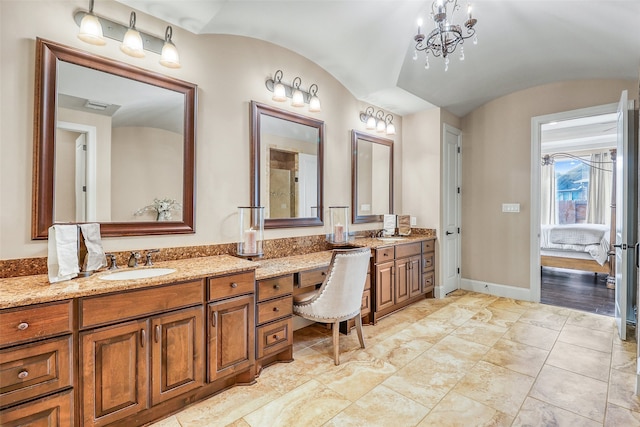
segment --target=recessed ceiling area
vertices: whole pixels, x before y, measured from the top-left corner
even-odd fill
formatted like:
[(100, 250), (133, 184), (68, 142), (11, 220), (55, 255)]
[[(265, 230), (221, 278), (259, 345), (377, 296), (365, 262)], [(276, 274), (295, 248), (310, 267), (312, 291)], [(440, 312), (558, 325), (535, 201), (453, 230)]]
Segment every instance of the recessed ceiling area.
[[(119, 2), (197, 34), (232, 34), (262, 39), (291, 50), (311, 60), (330, 73), (359, 99), (400, 115), (439, 106), (461, 117), (490, 100), (520, 90), (548, 83), (580, 79), (637, 79), (640, 62), (640, 6), (639, 0), (589, 1), (559, 0), (473, 0), (473, 17), (477, 19), (478, 44), (464, 43), (465, 61), (458, 61), (458, 52), (453, 54), (447, 72), (442, 58), (430, 58), (430, 68), (425, 70), (423, 52), (413, 61), (418, 16), (422, 17), (428, 30), (433, 24), (429, 17), (431, 1), (399, 0), (388, 1), (372, 0), (239, 1), (217, 0), (118, 0)], [(453, 16), (454, 23), (462, 24), (466, 18), (466, 3), (460, 3), (461, 9)], [(180, 49), (180, 38), (173, 39)]]

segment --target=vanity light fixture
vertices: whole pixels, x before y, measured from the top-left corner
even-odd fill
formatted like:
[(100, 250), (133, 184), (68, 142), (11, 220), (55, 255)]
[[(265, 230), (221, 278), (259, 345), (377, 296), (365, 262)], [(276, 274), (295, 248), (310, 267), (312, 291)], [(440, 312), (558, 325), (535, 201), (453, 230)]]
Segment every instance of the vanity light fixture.
[(90, 0), (89, 11), (81, 20), (80, 26), (80, 30), (77, 36), (81, 40), (94, 45), (105, 45), (106, 43), (105, 39), (104, 39), (102, 27), (98, 18), (93, 12), (94, 0)]
[(388, 135), (395, 135), (396, 133), (395, 125), (393, 123), (393, 115), (387, 113), (385, 117), (385, 112), (381, 110), (375, 111), (374, 107), (368, 106), (365, 111), (360, 113), (360, 121), (366, 124), (366, 129), (373, 130), (375, 129), (378, 132), (384, 132)]
[(164, 39), (149, 34), (136, 29), (136, 13), (131, 11), (129, 26), (124, 25), (103, 17), (97, 16), (93, 11), (94, 0), (90, 0), (88, 12), (78, 10), (74, 15), (74, 19), (80, 29), (77, 37), (88, 43), (96, 45), (106, 45), (105, 37), (122, 42), (121, 50), (128, 55), (135, 57), (145, 57), (145, 50), (161, 55), (160, 64), (169, 68), (179, 68), (180, 64), (177, 50), (172, 40), (172, 26), (167, 26)]
[(127, 31), (124, 36), (120, 49), (126, 54), (133, 57), (141, 58), (145, 56), (142, 39), (140, 33), (136, 30), (135, 26), (136, 22), (136, 14), (132, 11), (130, 15), (130, 22), (129, 27)]
[(317, 95), (318, 87), (316, 84), (312, 84), (307, 92), (301, 88), (301, 78), (296, 76), (291, 85), (288, 85), (282, 82), (283, 73), (281, 70), (277, 70), (274, 75), (273, 79), (267, 79), (265, 85), (269, 91), (273, 92), (272, 100), (278, 102), (285, 102), (288, 97), (292, 99), (291, 105), (295, 107), (302, 107), (305, 103), (309, 105), (309, 112), (320, 112), (321, 108), (320, 101)]

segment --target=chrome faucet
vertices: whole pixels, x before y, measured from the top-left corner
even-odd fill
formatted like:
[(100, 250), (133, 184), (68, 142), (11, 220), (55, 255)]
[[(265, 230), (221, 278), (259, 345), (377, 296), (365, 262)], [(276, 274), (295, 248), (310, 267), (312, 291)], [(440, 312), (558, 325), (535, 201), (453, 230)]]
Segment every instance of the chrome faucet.
[(128, 261), (128, 266), (131, 267), (137, 267), (138, 265), (138, 261), (141, 257), (140, 253), (136, 251), (132, 251)]
[(116, 261), (116, 257), (115, 254), (111, 253), (106, 253), (108, 254), (104, 254), (109, 258), (110, 262), (110, 267), (109, 265), (108, 270), (114, 270), (119, 268)]
[(145, 255), (146, 257), (145, 266), (151, 266), (153, 265), (152, 260), (152, 254), (161, 251), (158, 249), (153, 249), (151, 250), (147, 250)]

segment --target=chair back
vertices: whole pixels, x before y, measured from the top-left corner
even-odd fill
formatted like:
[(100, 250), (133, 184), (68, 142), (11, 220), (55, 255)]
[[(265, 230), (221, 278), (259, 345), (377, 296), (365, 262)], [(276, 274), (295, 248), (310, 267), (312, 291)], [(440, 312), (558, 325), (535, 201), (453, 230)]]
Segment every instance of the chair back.
[(311, 309), (315, 317), (338, 320), (345, 320), (353, 317), (360, 312), (363, 291), (366, 281), (371, 252), (369, 248), (359, 248), (346, 250), (334, 250), (327, 275), (316, 296), (305, 309)]

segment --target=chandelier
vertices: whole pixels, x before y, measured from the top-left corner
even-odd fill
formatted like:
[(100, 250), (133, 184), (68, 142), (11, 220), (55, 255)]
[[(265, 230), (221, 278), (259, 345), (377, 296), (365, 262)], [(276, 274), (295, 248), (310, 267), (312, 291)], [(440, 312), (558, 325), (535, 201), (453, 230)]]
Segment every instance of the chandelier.
[(467, 19), (464, 25), (466, 30), (464, 35), (462, 27), (453, 23), (453, 16), (460, 8), (457, 0), (436, 0), (432, 3), (430, 15), (434, 22), (435, 28), (425, 36), (421, 31), (422, 23), (422, 19), (418, 19), (418, 32), (414, 38), (416, 44), (413, 59), (417, 61), (418, 55), (418, 51), (425, 51), (426, 56), (425, 69), (429, 69), (429, 51), (436, 57), (444, 56), (445, 62), (445, 71), (448, 71), (449, 57), (460, 44), (460, 61), (464, 60), (464, 53), (463, 46), (464, 40), (473, 37), (473, 43), (477, 45), (477, 38), (474, 27), (478, 20), (472, 18), (471, 9), (471, 5), (468, 5), (467, 12)]

